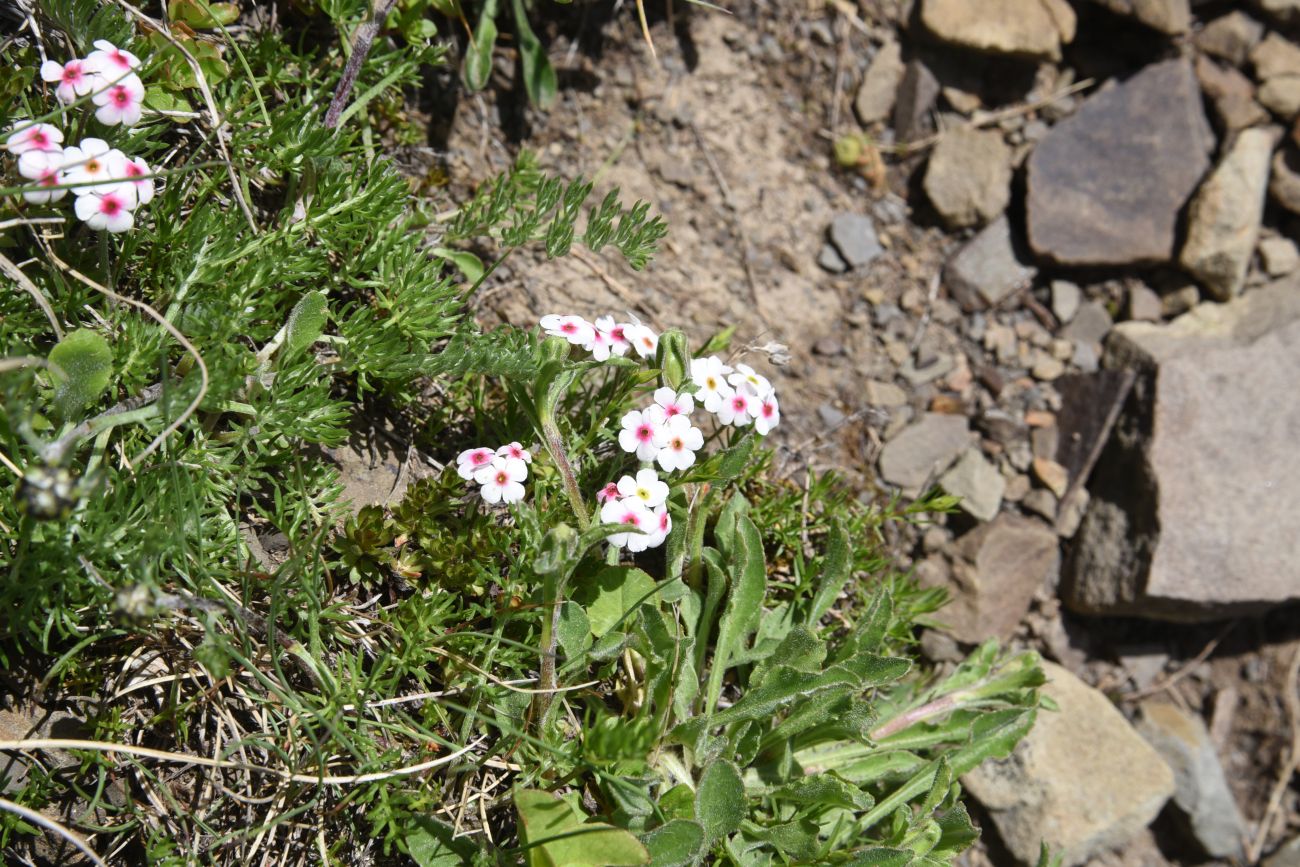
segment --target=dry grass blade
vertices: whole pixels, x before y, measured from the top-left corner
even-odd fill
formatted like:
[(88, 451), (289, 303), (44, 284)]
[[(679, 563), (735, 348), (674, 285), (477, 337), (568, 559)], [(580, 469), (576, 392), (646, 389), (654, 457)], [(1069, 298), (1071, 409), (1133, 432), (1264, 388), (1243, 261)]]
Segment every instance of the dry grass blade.
[(4, 810), (14, 814), (27, 821), (44, 828), (58, 835), (77, 849), (98, 867), (107, 867), (106, 862), (97, 855), (84, 838), (61, 824), (37, 812), (0, 797), (0, 810)]
[(121, 753), (176, 763), (237, 770), (247, 770), (274, 776), (290, 782), (325, 785), (353, 785), (407, 776), (450, 763), (480, 746), (483, 740), (473, 742), (446, 756), (425, 762), (384, 771), (356, 775), (298, 774), (281, 769), (148, 748), (123, 744), (73, 739), (0, 740), (0, 752), (24, 752), (55, 749), (70, 750), (85, 750), (107, 753)]
[(50, 323), (52, 329), (59, 340), (63, 339), (64, 333), (50, 303), (41, 292), (19, 267), (4, 255), (0, 253), (0, 270), (12, 279), (29, 294), (40, 308)]

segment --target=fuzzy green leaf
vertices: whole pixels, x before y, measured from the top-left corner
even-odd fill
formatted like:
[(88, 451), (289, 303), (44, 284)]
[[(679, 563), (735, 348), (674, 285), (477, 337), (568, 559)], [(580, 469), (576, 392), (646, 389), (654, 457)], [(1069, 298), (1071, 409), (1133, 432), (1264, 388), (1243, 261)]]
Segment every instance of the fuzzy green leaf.
[(631, 867), (650, 863), (650, 856), (645, 846), (628, 831), (605, 824), (588, 822), (566, 802), (552, 793), (531, 789), (517, 789), (514, 794), (515, 805), (520, 817), (520, 838), (526, 849), (526, 860), (534, 867)]
[(832, 607), (851, 575), (853, 557), (847, 530), (841, 521), (836, 521), (831, 528), (828, 545), (823, 561), (822, 570), (818, 580), (817, 590), (808, 613), (807, 622), (810, 626), (815, 626)]
[(466, 87), (471, 91), (478, 92), (486, 87), (492, 71), (492, 57), (498, 34), (495, 18), (498, 9), (497, 0), (486, 0), (479, 14), (479, 18), (471, 42), (467, 48), (463, 70), (463, 77)]
[(762, 602), (766, 587), (766, 567), (761, 537), (753, 521), (746, 517), (740, 517), (735, 524), (733, 560), (730, 565), (732, 591), (721, 619), (706, 698), (705, 713), (711, 714), (720, 696), (723, 675), (734, 659), (743, 652), (747, 638), (753, 633), (762, 610)]
[(284, 344), (283, 359), (291, 359), (300, 352), (310, 347), (323, 333), (328, 317), (327, 303), (324, 294), (318, 291), (313, 291), (307, 293), (296, 303), (289, 316)]
[(539, 109), (545, 111), (553, 105), (557, 90), (557, 79), (555, 71), (549, 61), (544, 48), (530, 27), (522, 0), (512, 0), (513, 9), (522, 65), (525, 87), (530, 102)]
[(643, 836), (642, 840), (650, 852), (652, 867), (682, 867), (694, 863), (703, 850), (705, 838), (704, 829), (698, 822), (685, 819), (675, 819)]
[(719, 760), (707, 766), (701, 775), (696, 792), (696, 819), (703, 828), (708, 845), (736, 831), (748, 812), (743, 783), (739, 769), (731, 762)]
[(573, 598), (585, 607), (592, 635), (599, 639), (644, 600), (655, 590), (655, 582), (648, 573), (634, 567), (622, 566), (607, 566), (588, 579), (583, 579), (573, 592)]
[(113, 353), (105, 340), (98, 332), (87, 329), (78, 329), (67, 334), (51, 351), (47, 360), (58, 368), (50, 373), (55, 386), (54, 402), (57, 410), (64, 419), (71, 419), (97, 400), (108, 386), (112, 372)]

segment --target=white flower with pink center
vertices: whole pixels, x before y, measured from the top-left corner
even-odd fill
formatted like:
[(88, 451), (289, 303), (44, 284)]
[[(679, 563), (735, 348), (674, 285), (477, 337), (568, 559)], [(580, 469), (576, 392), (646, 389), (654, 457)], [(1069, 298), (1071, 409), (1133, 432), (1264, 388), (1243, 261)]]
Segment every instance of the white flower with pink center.
[(62, 64), (52, 60), (45, 60), (39, 69), (42, 80), (49, 83), (57, 83), (55, 90), (56, 98), (63, 104), (70, 104), (91, 92), (96, 83), (94, 73), (85, 68), (84, 61), (74, 58)]
[(666, 505), (661, 505), (653, 510), (651, 517), (651, 526), (650, 535), (645, 547), (650, 548), (660, 547), (666, 539), (672, 528), (672, 522)]
[(620, 497), (620, 493), (616, 482), (610, 482), (597, 492), (596, 496), (598, 503), (604, 503), (610, 501), (617, 501)]
[(98, 138), (86, 138), (77, 146), (65, 148), (63, 152), (64, 165), (68, 183), (74, 185), (74, 192), (79, 196), (92, 192), (104, 192), (120, 187), (130, 187), (135, 197), (134, 185), (126, 181), (125, 157), (120, 151), (110, 148), (107, 142)]
[(617, 440), (625, 452), (635, 452), (639, 460), (648, 462), (653, 460), (662, 444), (663, 423), (655, 419), (653, 413), (633, 410), (624, 415), (621, 421), (622, 429)]
[(480, 469), (474, 474), (475, 481), (479, 483), (481, 496), (489, 504), (505, 503), (509, 504), (521, 501), (526, 493), (522, 483), (527, 475), (527, 466), (521, 461), (510, 459), (497, 459), (487, 466)]
[(600, 513), (601, 523), (623, 525), (629, 532), (615, 533), (608, 537), (609, 544), (619, 548), (626, 548), (634, 553), (647, 549), (650, 537), (648, 533), (652, 532), (655, 519), (649, 509), (637, 497), (607, 501), (602, 507)]
[(612, 336), (597, 325), (591, 329), (591, 339), (582, 347), (589, 352), (596, 361), (607, 361), (613, 353), (614, 343)]
[(22, 154), (18, 161), (18, 171), (21, 176), (36, 182), (35, 187), (26, 190), (22, 193), (26, 201), (35, 204), (44, 204), (62, 199), (67, 193), (67, 188), (59, 188), (64, 182), (63, 170), (63, 155), (61, 151), (44, 151), (32, 150)]
[(623, 357), (632, 346), (625, 336), (626, 324), (617, 324), (612, 316), (603, 316), (596, 319), (594, 325), (595, 329), (607, 335), (610, 342), (610, 353), (615, 356)]
[(617, 484), (617, 492), (621, 497), (638, 499), (648, 508), (655, 508), (665, 503), (669, 495), (669, 486), (658, 478), (657, 472), (650, 468), (639, 470), (636, 476), (624, 475)]
[(129, 230), (134, 224), (133, 210), (137, 204), (134, 189), (129, 184), (105, 189), (96, 189), (77, 197), (74, 207), (77, 217), (85, 222), (92, 229), (119, 233)]
[(526, 464), (530, 464), (532, 460), (532, 455), (527, 449), (523, 448), (519, 442), (512, 442), (507, 445), (503, 445), (497, 449), (496, 455), (502, 458), (516, 460), (520, 461)]
[(708, 412), (717, 413), (725, 401), (730, 398), (734, 390), (725, 378), (733, 371), (715, 355), (704, 358), (693, 359), (691, 363), (691, 379), (697, 390), (695, 397), (701, 401)]
[(85, 69), (89, 72), (101, 75), (111, 83), (131, 73), (141, 65), (140, 59), (130, 52), (118, 48), (112, 42), (105, 40), (97, 40), (94, 44), (96, 50), (90, 53), (84, 62)]
[(656, 390), (653, 395), (654, 402), (662, 409), (665, 419), (670, 419), (678, 415), (690, 415), (694, 409), (694, 399), (692, 395), (684, 392), (679, 393), (670, 387), (664, 386)]
[(472, 479), (477, 471), (490, 465), (496, 456), (496, 452), (488, 448), (480, 447), (462, 451), (457, 458), (457, 471), (459, 476), (467, 481)]
[(746, 391), (734, 391), (722, 404), (716, 412), (716, 416), (721, 423), (727, 425), (733, 425), (738, 427), (748, 425), (758, 411), (759, 399)]
[(746, 364), (737, 364), (735, 372), (730, 375), (727, 379), (735, 389), (748, 391), (755, 396), (761, 399), (772, 393), (773, 389), (769, 381)]
[(62, 132), (51, 124), (37, 123), (19, 127), (7, 136), (5, 147), (12, 154), (19, 155), (31, 151), (56, 151), (61, 149), (61, 144), (64, 138)]
[(696, 457), (695, 452), (702, 448), (704, 440), (702, 432), (691, 424), (690, 419), (684, 415), (675, 415), (666, 422), (663, 443), (656, 456), (658, 463), (665, 472), (687, 469), (695, 463)]
[(757, 433), (765, 436), (780, 423), (780, 408), (774, 392), (761, 399), (760, 403), (754, 417), (754, 427)]
[(541, 318), (540, 325), (548, 335), (565, 338), (570, 344), (584, 346), (591, 342), (594, 326), (583, 318), (575, 315), (569, 315), (549, 314)]
[(634, 351), (643, 359), (649, 359), (654, 357), (656, 352), (659, 338), (656, 332), (643, 324), (637, 322), (623, 326), (623, 336), (629, 343)]
[(150, 168), (142, 158), (125, 158), (122, 164), (123, 178), (130, 181), (135, 189), (140, 206), (148, 204), (154, 196), (155, 190), (154, 180)]
[(100, 122), (110, 126), (120, 124), (127, 127), (135, 126), (141, 119), (145, 89), (138, 76), (130, 75), (121, 81), (95, 93), (92, 100), (97, 107), (95, 115)]

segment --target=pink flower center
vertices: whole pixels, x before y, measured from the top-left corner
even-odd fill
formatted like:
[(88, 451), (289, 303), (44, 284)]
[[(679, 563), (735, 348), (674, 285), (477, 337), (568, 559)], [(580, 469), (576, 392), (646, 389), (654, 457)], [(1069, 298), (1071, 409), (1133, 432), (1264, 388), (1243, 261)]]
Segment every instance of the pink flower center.
[(775, 409), (771, 404), (765, 403), (762, 407), (762, 415), (766, 418), (770, 418), (774, 415)]
[(560, 325), (560, 330), (566, 334), (573, 334), (577, 332), (577, 327), (575, 323), (568, 322)]
[(30, 141), (34, 144), (41, 148), (47, 148), (51, 143), (49, 136), (42, 130), (36, 128), (30, 135)]
[(669, 516), (667, 512), (666, 512), (659, 516), (659, 527), (661, 531), (668, 531)]
[(676, 404), (670, 403), (665, 408), (665, 413), (668, 418), (671, 418), (683, 412), (683, 410)]
[(140, 167), (133, 163), (130, 162), (126, 163), (125, 171), (127, 176), (133, 178), (143, 177), (145, 173)]
[(648, 425), (642, 425), (637, 428), (636, 433), (637, 438), (645, 443), (653, 439), (653, 429)]
[(670, 447), (676, 451), (681, 451), (685, 448), (684, 441), (680, 438), (673, 438), (670, 442)]
[(122, 203), (116, 196), (106, 196), (101, 201), (100, 211), (109, 216), (116, 216), (123, 208)]
[(624, 335), (624, 326), (616, 326), (610, 333), (613, 339), (620, 342), (626, 342), (626, 339)]
[(484, 452), (479, 452), (472, 455), (471, 459), (473, 463), (481, 465), (489, 462), (490, 458), (488, 454)]
[(125, 107), (130, 105), (132, 101), (131, 96), (125, 87), (119, 86), (113, 89), (111, 98), (114, 104), (120, 107)]
[(38, 186), (57, 186), (59, 181), (57, 176), (57, 172), (53, 170), (45, 170), (41, 175), (38, 181)]
[(83, 76), (80, 65), (69, 64), (63, 68), (62, 81), (68, 84), (75, 84), (82, 80)]
[(742, 411), (747, 408), (747, 404), (745, 400), (742, 396), (738, 395), (732, 399), (732, 408), (737, 411)]
[(125, 70), (130, 69), (130, 63), (126, 56), (119, 51), (121, 50), (115, 50), (108, 54), (109, 59), (116, 65)]
[(509, 481), (507, 473), (503, 470), (496, 473), (495, 480), (498, 485), (503, 486)]
[(639, 520), (638, 516), (635, 512), (629, 511), (622, 516), (621, 523), (629, 525), (639, 525)]

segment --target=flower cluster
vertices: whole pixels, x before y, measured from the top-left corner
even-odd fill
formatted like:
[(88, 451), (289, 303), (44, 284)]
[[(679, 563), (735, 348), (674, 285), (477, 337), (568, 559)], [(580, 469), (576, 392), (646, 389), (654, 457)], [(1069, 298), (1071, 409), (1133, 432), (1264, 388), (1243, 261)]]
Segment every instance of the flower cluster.
[(636, 476), (624, 475), (618, 482), (606, 485), (597, 496), (602, 505), (600, 515), (601, 523), (628, 526), (628, 532), (614, 533), (608, 538), (611, 544), (635, 553), (662, 545), (673, 527), (667, 506), (669, 486), (659, 479), (655, 469), (647, 468), (639, 471)]
[(738, 364), (733, 368), (725, 364), (716, 356), (692, 359), (690, 375), (696, 391), (706, 410), (714, 414), (721, 424), (741, 427), (752, 423), (757, 433), (765, 436), (780, 423), (780, 411), (774, 388), (769, 381), (746, 364)]
[(623, 450), (635, 454), (639, 460), (647, 462), (657, 461), (665, 472), (687, 469), (695, 463), (695, 454), (704, 444), (703, 433), (691, 423), (690, 416), (694, 408), (694, 398), (690, 393), (676, 391), (666, 386), (656, 390), (653, 395), (654, 403), (642, 410), (633, 410), (624, 415), (618, 441)]
[(613, 356), (624, 356), (630, 349), (643, 359), (653, 358), (658, 346), (658, 334), (635, 318), (629, 323), (617, 323), (612, 316), (598, 317), (594, 323), (575, 315), (550, 314), (542, 317), (539, 324), (549, 336), (561, 337), (591, 353), (595, 360), (604, 361)]
[[(16, 157), (19, 175), (36, 183), (22, 194), (29, 203), (46, 204), (62, 199), (70, 188), (75, 196), (74, 213), (93, 229), (121, 233), (133, 227), (135, 209), (153, 200), (154, 184), (148, 164), (141, 158), (132, 158), (100, 138), (86, 137), (76, 146), (63, 147), (64, 134), (58, 127), (47, 123), (21, 123), (6, 137), (5, 148)], [(141, 118), (144, 87), (135, 71), (141, 63), (136, 56), (102, 40), (95, 43), (96, 50), (84, 59), (73, 59), (64, 64), (46, 60), (40, 69), (43, 80), (57, 84), (55, 94), (60, 103), (67, 105), (89, 94), (96, 107), (95, 116), (104, 125), (134, 126)]]
[(483, 500), (490, 504), (504, 503), (509, 504), (521, 501), (526, 493), (523, 484), (528, 475), (528, 468), (533, 456), (516, 441), (494, 450), (484, 447), (469, 449), (460, 453), (457, 459), (457, 471), (461, 478), (478, 482)]

